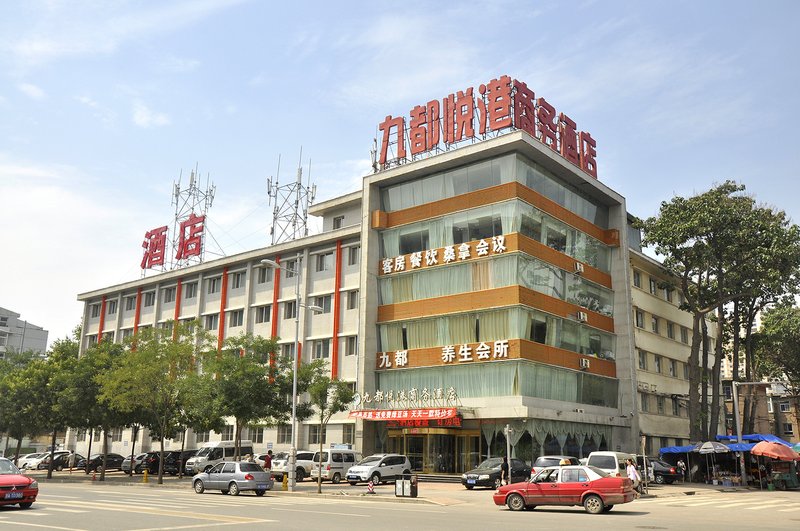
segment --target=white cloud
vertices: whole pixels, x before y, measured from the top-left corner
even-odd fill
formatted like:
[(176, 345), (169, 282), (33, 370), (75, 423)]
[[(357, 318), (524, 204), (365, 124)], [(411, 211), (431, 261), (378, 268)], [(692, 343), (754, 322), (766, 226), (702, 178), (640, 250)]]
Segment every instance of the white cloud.
[(45, 98), (46, 96), (45, 92), (39, 87), (33, 84), (29, 83), (21, 83), (16, 86), (22, 93), (29, 97), (33, 99), (40, 100)]
[(111, 109), (104, 106), (89, 96), (79, 96), (74, 99), (92, 110), (92, 114), (101, 121), (108, 123), (112, 122), (116, 117), (116, 113)]
[(199, 60), (176, 57), (177, 56), (168, 56), (161, 61), (160, 66), (163, 70), (180, 73), (190, 72), (197, 69), (201, 63)]
[(140, 101), (135, 101), (133, 105), (132, 114), (132, 121), (138, 126), (144, 128), (159, 127), (169, 125), (171, 121), (168, 115), (151, 110), (147, 105)]

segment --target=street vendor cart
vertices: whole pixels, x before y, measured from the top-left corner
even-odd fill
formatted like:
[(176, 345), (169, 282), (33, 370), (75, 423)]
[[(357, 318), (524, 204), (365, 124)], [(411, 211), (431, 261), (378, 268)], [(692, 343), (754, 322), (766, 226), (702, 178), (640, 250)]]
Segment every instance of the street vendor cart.
[(788, 462), (786, 461), (773, 461), (772, 466), (772, 472), (770, 480), (777, 490), (785, 490), (788, 488), (800, 488), (800, 481), (798, 481), (797, 469), (797, 465), (795, 461)]

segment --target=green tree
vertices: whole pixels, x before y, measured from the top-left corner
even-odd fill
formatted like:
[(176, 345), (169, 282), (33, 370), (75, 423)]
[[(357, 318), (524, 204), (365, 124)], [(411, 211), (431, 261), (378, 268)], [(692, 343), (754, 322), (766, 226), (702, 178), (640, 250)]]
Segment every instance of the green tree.
[(765, 363), (765, 371), (775, 380), (784, 381), (788, 391), (794, 401), (794, 410), (797, 422), (800, 423), (800, 308), (794, 305), (794, 300), (786, 298), (763, 314), (761, 334), (763, 338), (759, 352), (759, 357)]
[[(327, 369), (326, 363), (314, 366), (316, 373), (308, 389), (311, 404), (316, 410), (319, 422), (320, 445), (319, 449), (320, 461), (323, 450), (323, 440), (322, 436), (328, 423), (333, 415), (348, 409), (354, 398), (354, 392), (348, 383), (337, 379), (333, 379), (326, 375)], [(322, 469), (320, 462), (318, 480), (318, 493), (321, 493)]]

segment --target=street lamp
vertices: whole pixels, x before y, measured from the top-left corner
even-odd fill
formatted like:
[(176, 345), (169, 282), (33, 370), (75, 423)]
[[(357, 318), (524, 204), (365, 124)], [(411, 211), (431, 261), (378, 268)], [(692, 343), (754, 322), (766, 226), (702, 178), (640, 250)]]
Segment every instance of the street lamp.
[(263, 258), (260, 262), (263, 267), (279, 270), (285, 270), (294, 274), (296, 281), (295, 289), (296, 303), (296, 318), (294, 349), (292, 367), (293, 376), (292, 383), (291, 439), (291, 444), (288, 467), (288, 485), (289, 491), (293, 492), (296, 480), (296, 461), (297, 441), (296, 418), (297, 390), (297, 361), (299, 350), (299, 318), (301, 306), (305, 306), (307, 309), (320, 314), (324, 309), (314, 305), (308, 306), (300, 302), (300, 258), (298, 255), (296, 264), (294, 269), (283, 266), (273, 260)]

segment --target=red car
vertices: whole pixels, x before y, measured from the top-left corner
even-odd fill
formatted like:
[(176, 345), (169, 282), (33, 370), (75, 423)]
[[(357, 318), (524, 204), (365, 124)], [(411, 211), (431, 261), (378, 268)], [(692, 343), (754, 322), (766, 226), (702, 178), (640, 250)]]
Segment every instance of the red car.
[(34, 479), (24, 475), (11, 461), (5, 458), (0, 458), (0, 506), (19, 504), (22, 509), (31, 507), (38, 494), (38, 482)]
[(530, 510), (539, 505), (556, 505), (569, 506), (582, 505), (587, 512), (594, 514), (610, 511), (614, 505), (633, 501), (637, 497), (631, 480), (626, 477), (613, 477), (593, 466), (559, 466), (545, 468), (530, 480), (501, 487), (494, 493), (493, 498), (496, 505), (507, 505), (509, 509), (516, 511), (525, 509)]

